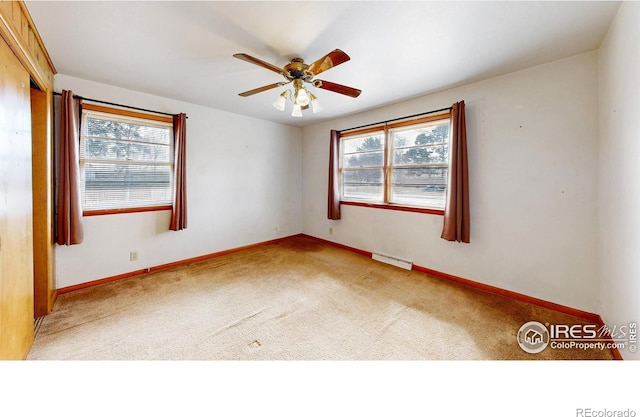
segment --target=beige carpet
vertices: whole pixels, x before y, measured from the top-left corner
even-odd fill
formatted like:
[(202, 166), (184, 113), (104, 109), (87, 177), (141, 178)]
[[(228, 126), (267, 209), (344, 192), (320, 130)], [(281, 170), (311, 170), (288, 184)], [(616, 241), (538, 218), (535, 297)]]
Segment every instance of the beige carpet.
[(234, 253), (209, 260), (60, 295), (52, 313), (43, 319), (28, 359), (41, 360), (429, 360), (613, 359), (609, 350), (548, 349), (538, 354), (525, 353), (517, 344), (516, 335), (520, 326), (529, 321), (569, 324), (588, 322), (568, 315), (483, 292), (414, 271), (408, 271), (374, 261), (366, 257), (305, 237), (295, 237), (282, 242)]

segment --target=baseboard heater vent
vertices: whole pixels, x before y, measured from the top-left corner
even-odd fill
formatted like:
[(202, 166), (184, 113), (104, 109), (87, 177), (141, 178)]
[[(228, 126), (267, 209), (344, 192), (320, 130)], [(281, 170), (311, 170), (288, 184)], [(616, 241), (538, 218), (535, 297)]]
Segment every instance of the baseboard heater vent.
[(377, 253), (372, 253), (372, 259), (389, 264), (395, 266), (405, 269), (410, 270), (412, 269), (412, 262), (389, 256)]

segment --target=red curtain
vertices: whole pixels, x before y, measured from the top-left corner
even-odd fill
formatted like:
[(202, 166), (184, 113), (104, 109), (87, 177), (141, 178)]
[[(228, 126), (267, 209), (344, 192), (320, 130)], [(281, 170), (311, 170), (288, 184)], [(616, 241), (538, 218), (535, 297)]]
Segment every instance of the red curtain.
[(175, 156), (174, 159), (174, 176), (175, 180), (174, 193), (174, 198), (170, 226), (170, 230), (177, 231), (187, 228), (187, 204), (186, 181), (186, 122), (187, 116), (183, 112), (173, 117), (174, 141)]
[(451, 162), (449, 172), (449, 179), (443, 231), (441, 237), (446, 240), (470, 243), (470, 221), (469, 198), (468, 165), (465, 112), (465, 102), (461, 101), (453, 105), (451, 113), (452, 136), (450, 150)]
[(339, 169), (339, 155), (340, 135), (336, 130), (331, 130), (330, 141), (328, 187), (328, 219), (333, 220), (337, 220), (341, 219), (340, 208)]
[(55, 228), (56, 242), (61, 245), (70, 245), (82, 243), (83, 239), (82, 211), (80, 198), (79, 147), (80, 107), (81, 100), (74, 99), (72, 91), (62, 90), (61, 111), (59, 135), (59, 145), (56, 150), (58, 162), (57, 166), (56, 191), (57, 195), (55, 211), (56, 215)]

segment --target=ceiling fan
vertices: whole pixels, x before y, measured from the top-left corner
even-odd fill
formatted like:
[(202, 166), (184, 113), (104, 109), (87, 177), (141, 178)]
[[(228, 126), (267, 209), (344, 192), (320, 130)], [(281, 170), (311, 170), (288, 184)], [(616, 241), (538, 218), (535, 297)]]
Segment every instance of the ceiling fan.
[(349, 56), (340, 49), (336, 49), (309, 65), (301, 58), (293, 58), (288, 64), (281, 68), (244, 53), (239, 53), (232, 55), (237, 58), (257, 65), (282, 75), (287, 81), (278, 82), (240, 93), (239, 96), (246, 97), (292, 83), (294, 87), (294, 93), (286, 89), (274, 104), (277, 109), (283, 111), (287, 96), (294, 100), (293, 117), (302, 117), (301, 110), (308, 108), (310, 103), (313, 107), (314, 113), (321, 109), (315, 96), (305, 89), (304, 83), (308, 83), (318, 88), (349, 96), (354, 98), (360, 96), (361, 90), (331, 82), (313, 78), (319, 74), (350, 60)]

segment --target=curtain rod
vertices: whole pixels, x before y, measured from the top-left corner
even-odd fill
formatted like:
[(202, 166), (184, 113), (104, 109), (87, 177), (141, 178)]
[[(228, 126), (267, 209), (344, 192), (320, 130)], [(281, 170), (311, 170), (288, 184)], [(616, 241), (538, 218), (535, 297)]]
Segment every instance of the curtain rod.
[[(177, 116), (177, 114), (173, 114), (169, 113), (146, 109), (125, 105), (110, 102), (83, 97), (78, 95), (73, 94), (73, 98), (98, 103), (110, 105), (136, 110), (148, 112), (162, 115), (171, 116)], [(63, 94), (56, 92), (52, 94), (60, 96)]]
[(429, 114), (441, 112), (447, 110), (451, 110), (452, 108), (451, 106), (449, 107), (443, 108), (436, 110), (421, 113), (408, 116), (391, 119), (383, 121), (355, 127), (350, 128), (336, 131), (339, 133), (363, 128), (377, 125), (384, 124), (395, 121), (421, 116)]

